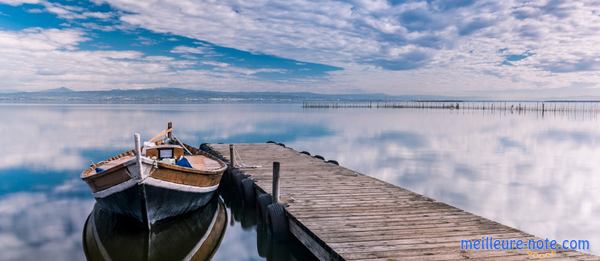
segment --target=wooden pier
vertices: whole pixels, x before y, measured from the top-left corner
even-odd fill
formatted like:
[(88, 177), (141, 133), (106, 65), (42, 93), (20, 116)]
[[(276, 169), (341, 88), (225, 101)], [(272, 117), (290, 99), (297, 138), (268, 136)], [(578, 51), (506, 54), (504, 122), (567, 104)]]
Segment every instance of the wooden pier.
[[(491, 236), (496, 239), (539, 239), (531, 235), (396, 186), (276, 144), (265, 144), (235, 144), (235, 159), (243, 172), (251, 176), (255, 182), (257, 191), (269, 194), (272, 190), (272, 164), (275, 160), (281, 163), (280, 186), (281, 194), (288, 199), (286, 211), (290, 232), (317, 257), (322, 260), (452, 260), (475, 259), (498, 260), (531, 260), (540, 259), (599, 260), (599, 257), (576, 251), (540, 252), (521, 250), (502, 251), (480, 250), (461, 251), (460, 241), (464, 239), (480, 239), (485, 236)], [(210, 144), (209, 146), (229, 161), (229, 144)]]

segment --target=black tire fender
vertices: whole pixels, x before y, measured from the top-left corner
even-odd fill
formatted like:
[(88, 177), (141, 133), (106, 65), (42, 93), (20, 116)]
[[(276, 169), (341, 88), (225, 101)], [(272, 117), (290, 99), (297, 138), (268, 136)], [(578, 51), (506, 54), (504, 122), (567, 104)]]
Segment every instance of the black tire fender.
[(337, 165), (339, 165), (339, 163), (335, 160), (328, 160), (327, 163), (331, 163)]
[(240, 196), (244, 195), (243, 194), (242, 185), (242, 180), (246, 178), (246, 175), (239, 171), (235, 171), (233, 172), (232, 173), (232, 184), (234, 189), (234, 193)]
[(288, 221), (285, 212), (285, 208), (282, 204), (274, 203), (268, 206), (267, 215), (267, 224), (268, 230), (271, 234), (274, 242), (285, 242), (289, 239), (289, 234)]
[(244, 204), (248, 206), (254, 207), (256, 203), (256, 194), (254, 186), (254, 182), (251, 178), (247, 177), (241, 181), (241, 185)]
[(256, 204), (257, 213), (259, 221), (260, 221), (264, 224), (266, 224), (267, 212), (267, 208), (272, 202), (272, 198), (269, 194), (263, 193), (257, 197)]

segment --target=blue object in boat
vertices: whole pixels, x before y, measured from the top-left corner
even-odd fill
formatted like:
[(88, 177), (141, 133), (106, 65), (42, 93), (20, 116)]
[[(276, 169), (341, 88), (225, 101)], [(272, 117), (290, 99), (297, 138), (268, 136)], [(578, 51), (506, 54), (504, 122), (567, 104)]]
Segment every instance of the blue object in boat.
[(95, 169), (96, 173), (100, 173), (106, 171), (104, 169), (97, 167)]
[(176, 165), (183, 167), (192, 168), (191, 164), (189, 162), (185, 157), (181, 157), (176, 163)]

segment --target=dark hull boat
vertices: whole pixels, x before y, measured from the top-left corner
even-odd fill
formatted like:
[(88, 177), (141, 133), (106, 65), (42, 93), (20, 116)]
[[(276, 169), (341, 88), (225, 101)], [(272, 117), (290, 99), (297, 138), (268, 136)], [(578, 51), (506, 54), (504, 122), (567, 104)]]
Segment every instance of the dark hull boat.
[(183, 214), (197, 209), (203, 206), (212, 199), (222, 176), (227, 167), (225, 163), (209, 154), (182, 143), (172, 135), (172, 129), (170, 125), (168, 129), (141, 145), (136, 133), (136, 149), (125, 152), (102, 162), (95, 164), (82, 172), (81, 177), (90, 187), (97, 202), (101, 207), (116, 213), (132, 217), (148, 226), (167, 218)]
[(116, 214), (96, 205), (86, 222), (83, 233), (83, 247), (87, 260), (209, 260), (214, 254), (220, 243), (227, 225), (227, 215), (223, 204), (218, 198), (214, 198), (202, 208), (174, 219), (169, 220), (153, 226), (150, 232), (136, 221)]

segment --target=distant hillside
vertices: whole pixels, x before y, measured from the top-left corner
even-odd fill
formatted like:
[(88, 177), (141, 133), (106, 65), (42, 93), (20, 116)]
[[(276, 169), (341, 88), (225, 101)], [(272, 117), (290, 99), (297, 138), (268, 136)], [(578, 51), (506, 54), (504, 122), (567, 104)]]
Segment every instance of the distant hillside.
[(457, 98), (438, 96), (392, 96), (378, 93), (356, 94), (322, 94), (307, 92), (226, 92), (184, 89), (180, 88), (161, 88), (130, 90), (124, 90), (118, 89), (102, 91), (76, 91), (62, 87), (43, 91), (30, 92), (0, 93), (0, 102), (11, 103), (122, 103), (207, 103), (230, 102), (275, 103), (293, 103), (307, 101), (381, 101), (404, 100), (456, 100)]
[(50, 89), (42, 91), (40, 92), (49, 93), (69, 93), (74, 92), (74, 90), (64, 87), (58, 87), (60, 88)]

